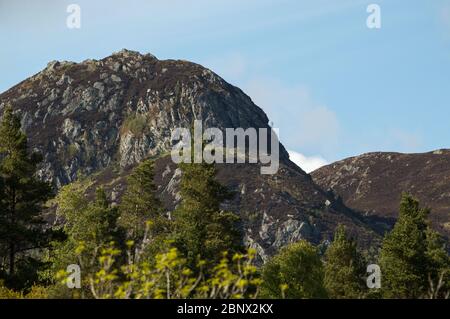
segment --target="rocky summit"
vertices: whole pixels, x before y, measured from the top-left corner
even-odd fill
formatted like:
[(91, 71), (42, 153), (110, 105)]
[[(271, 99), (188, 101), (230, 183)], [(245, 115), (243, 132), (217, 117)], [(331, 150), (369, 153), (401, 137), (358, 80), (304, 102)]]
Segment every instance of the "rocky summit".
[(313, 180), (323, 188), (340, 196), (345, 204), (365, 215), (395, 220), (398, 215), (399, 202), (403, 192), (410, 193), (420, 201), (422, 205), (431, 208), (430, 220), (435, 229), (450, 238), (450, 150), (438, 150), (433, 152), (418, 154), (384, 153), (370, 153), (340, 161), (321, 168), (312, 173)]
[[(22, 117), (22, 127), (28, 136), (30, 148), (42, 153), (44, 160), (39, 170), (39, 178), (53, 182), (56, 188), (72, 182), (83, 176), (90, 176), (96, 185), (104, 185), (113, 201), (119, 201), (126, 184), (125, 177), (134, 166), (145, 158), (152, 157), (156, 159), (156, 181), (168, 211), (172, 210), (179, 201), (178, 184), (181, 172), (166, 153), (172, 149), (171, 132), (176, 127), (190, 128), (195, 119), (202, 119), (204, 127), (233, 128), (269, 128), (267, 115), (251, 99), (238, 88), (228, 83), (211, 71), (195, 63), (177, 60), (158, 60), (154, 55), (123, 50), (100, 60), (87, 60), (80, 63), (51, 61), (44, 70), (18, 84), (0, 95), (0, 113), (9, 102)], [(258, 164), (219, 164), (219, 179), (235, 191), (234, 199), (222, 205), (241, 215), (246, 242), (257, 249), (263, 260), (288, 243), (305, 239), (317, 244), (331, 239), (335, 226), (345, 223), (361, 244), (367, 246), (379, 241), (378, 230), (369, 219), (344, 206), (334, 194), (326, 192), (312, 181), (311, 177), (290, 161), (286, 150), (280, 144), (280, 168), (275, 175), (261, 175)]]

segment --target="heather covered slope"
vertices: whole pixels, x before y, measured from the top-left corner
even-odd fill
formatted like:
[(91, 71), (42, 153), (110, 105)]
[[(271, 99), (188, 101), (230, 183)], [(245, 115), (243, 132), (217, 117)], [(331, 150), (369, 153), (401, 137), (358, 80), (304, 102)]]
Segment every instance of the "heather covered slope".
[(374, 216), (397, 218), (399, 202), (402, 192), (408, 192), (420, 200), (421, 204), (432, 209), (430, 219), (434, 227), (448, 237), (450, 233), (450, 150), (438, 150), (436, 151), (422, 154), (372, 153), (346, 159), (321, 168), (312, 173), (313, 180), (324, 189), (331, 189), (342, 198), (344, 203), (354, 209)]

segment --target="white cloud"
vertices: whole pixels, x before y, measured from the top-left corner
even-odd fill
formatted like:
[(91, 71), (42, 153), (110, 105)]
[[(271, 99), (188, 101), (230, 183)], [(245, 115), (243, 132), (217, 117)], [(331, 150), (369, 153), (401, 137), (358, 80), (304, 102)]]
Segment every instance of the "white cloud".
[(328, 164), (328, 162), (323, 158), (319, 156), (314, 156), (308, 157), (300, 153), (290, 150), (288, 150), (290, 157), (291, 161), (293, 162), (301, 168), (306, 172), (309, 173), (319, 168)]

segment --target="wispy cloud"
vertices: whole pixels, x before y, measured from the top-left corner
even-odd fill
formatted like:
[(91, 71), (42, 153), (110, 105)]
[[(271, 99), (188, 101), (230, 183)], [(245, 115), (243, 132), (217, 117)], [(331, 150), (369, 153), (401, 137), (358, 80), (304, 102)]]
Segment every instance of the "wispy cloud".
[(441, 15), (442, 21), (446, 23), (446, 24), (450, 24), (450, 6), (446, 5), (448, 6), (444, 6), (441, 11)]
[(341, 130), (337, 115), (327, 106), (315, 100), (306, 85), (298, 84), (288, 84), (280, 79), (270, 76), (260, 75), (261, 70), (270, 62), (259, 59), (252, 59), (240, 52), (230, 52), (202, 62), (202, 63), (216, 72), (226, 80), (240, 87), (251, 97), (255, 104), (261, 107), (267, 114), (274, 127), (279, 128), (281, 142), (288, 148), (310, 153), (329, 155), (334, 151), (337, 145)]
[(442, 7), (439, 13), (440, 17), (439, 18), (441, 23), (444, 27), (445, 29), (446, 35), (449, 35), (450, 33), (450, 5), (446, 5)]
[(201, 64), (209, 68), (215, 72), (219, 73), (220, 76), (229, 81), (234, 81), (246, 76), (245, 75), (249, 65), (248, 60), (242, 53), (236, 52), (231, 52), (224, 55), (211, 58), (201, 62)]
[(278, 80), (269, 78), (260, 78), (252, 80), (245, 86), (246, 90), (256, 104), (263, 108), (274, 123), (274, 126), (280, 128), (280, 138), (289, 148), (300, 149), (313, 149), (319, 152), (326, 151), (332, 148), (337, 144), (340, 131), (340, 125), (337, 116), (331, 109), (324, 105), (315, 101), (307, 87), (302, 85), (287, 85)]
[(414, 132), (410, 132), (402, 129), (396, 128), (392, 128), (387, 133), (387, 137), (386, 144), (390, 150), (391, 149), (403, 152), (415, 152), (420, 150), (423, 145), (423, 137), (419, 134)]

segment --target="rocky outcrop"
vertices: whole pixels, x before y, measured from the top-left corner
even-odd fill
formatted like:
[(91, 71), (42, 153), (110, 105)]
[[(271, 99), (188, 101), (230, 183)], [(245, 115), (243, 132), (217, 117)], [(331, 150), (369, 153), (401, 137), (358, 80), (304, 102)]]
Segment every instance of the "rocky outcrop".
[(418, 199), (422, 205), (431, 208), (432, 212), (429, 217), (434, 227), (443, 234), (450, 238), (450, 150), (438, 150), (433, 152), (419, 154), (379, 153), (370, 153), (340, 161), (321, 168), (312, 173), (314, 181), (325, 189), (329, 189), (340, 196), (345, 204), (363, 214), (375, 217), (381, 217), (395, 220), (398, 214), (399, 203), (403, 192), (410, 193)]

